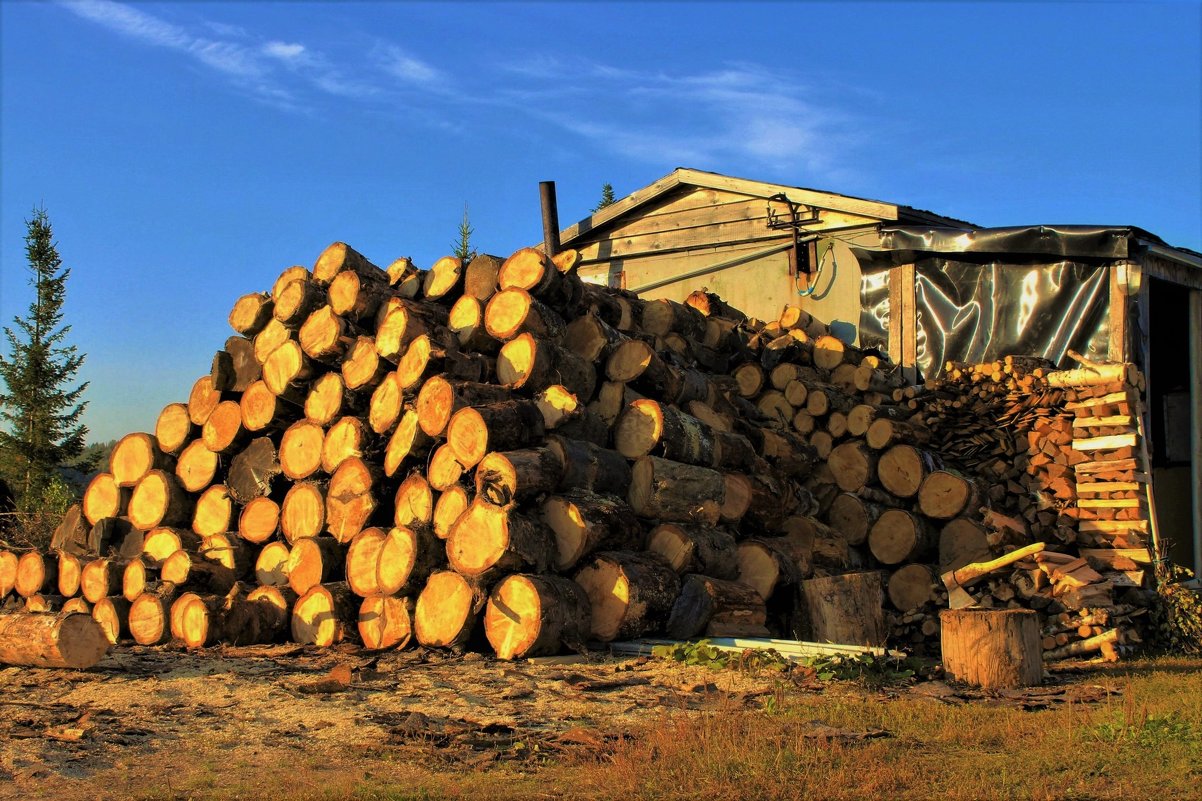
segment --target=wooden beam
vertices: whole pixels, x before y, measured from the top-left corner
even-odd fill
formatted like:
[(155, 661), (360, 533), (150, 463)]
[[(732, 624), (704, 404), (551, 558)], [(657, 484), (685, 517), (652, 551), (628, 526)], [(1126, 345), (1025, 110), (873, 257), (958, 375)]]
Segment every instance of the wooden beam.
[(1194, 572), (1196, 576), (1202, 575), (1202, 289), (1195, 289), (1189, 295), (1189, 322), (1190, 406), (1190, 427), (1192, 443), (1191, 454), (1191, 477), (1192, 491)]
[(1128, 342), (1128, 286), (1127, 275), (1130, 269), (1129, 264), (1111, 264), (1107, 269), (1109, 273), (1109, 326), (1108, 361), (1121, 363), (1130, 361)]
[[(915, 266), (911, 263), (893, 269), (900, 274), (900, 302), (899, 309), (902, 322), (900, 359), (898, 363), (903, 366), (903, 375), (910, 384), (917, 383), (917, 322), (915, 288)], [(891, 304), (891, 318), (894, 312)]]
[(888, 275), (889, 310), (888, 331), (888, 355), (891, 362), (898, 365), (902, 364), (902, 332), (903, 328), (902, 307), (902, 275), (900, 269), (890, 269)]

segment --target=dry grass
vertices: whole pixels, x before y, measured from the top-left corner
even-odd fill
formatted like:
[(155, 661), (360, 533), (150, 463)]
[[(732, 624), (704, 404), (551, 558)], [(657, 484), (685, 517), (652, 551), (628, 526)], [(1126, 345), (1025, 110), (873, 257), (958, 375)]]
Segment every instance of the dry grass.
[[(1074, 693), (1103, 699), (1089, 704), (1048, 700), (1048, 709), (1027, 712), (1012, 698), (936, 699), (938, 685), (874, 690), (849, 681), (799, 687), (783, 681), (771, 692), (777, 674), (744, 681), (744, 692), (713, 691), (704, 701), (690, 692), (679, 693), (679, 705), (658, 703), (661, 691), (711, 678), (719, 684), (739, 676), (667, 664), (655, 683), (606, 696), (616, 710), (633, 705), (637, 715), (599, 717), (565, 748), (545, 739), (506, 741), (496, 749), (464, 754), (430, 740), (389, 737), (390, 727), (371, 727), (369, 711), (409, 709), (409, 702), (390, 699), (448, 682), (483, 694), (484, 684), (470, 685), (470, 677), (497, 674), (497, 692), (514, 683), (503, 666), (448, 662), (443, 673), (416, 666), (397, 670), (374, 686), (366, 679), (360, 696), (297, 696), (284, 692), (298, 680), (310, 680), (321, 671), (281, 675), (266, 663), (147, 652), (128, 656), (131, 663), (159, 670), (147, 678), (115, 670), (110, 677), (68, 688), (58, 679), (42, 688), (47, 700), (61, 696), (121, 721), (146, 708), (116, 694), (134, 692), (153, 708), (154, 737), (128, 749), (84, 742), (76, 746), (96, 759), (89, 774), (77, 774), (69, 785), (25, 781), (21, 795), (0, 776), (0, 799), (231, 799), (400, 801), (404, 799), (678, 799), (691, 798), (808, 799), (1196, 798), (1202, 773), (1202, 659), (1158, 659), (1096, 669), (1072, 677)], [(559, 701), (540, 706), (531, 726), (514, 730), (516, 737), (534, 737), (541, 719), (587, 712)], [(428, 706), (429, 713), (454, 717), (468, 712), (456, 690)], [(184, 660), (209, 678), (180, 678), (176, 660)], [(588, 675), (601, 679), (632, 675), (602, 664)], [(538, 671), (530, 668), (517, 681), (537, 686)], [(69, 779), (75, 763), (68, 760), (54, 769)], [(28, 771), (10, 758), (0, 770)], [(5, 712), (27, 716), (35, 713), (16, 705)], [(205, 705), (186, 693), (203, 691)], [(884, 737), (856, 738), (878, 730)], [(572, 723), (548, 727), (562, 733)]]
[[(1197, 797), (1202, 763), (1202, 661), (1159, 660), (1110, 669), (1083, 679), (1115, 691), (1108, 700), (1095, 704), (1065, 704), (1053, 709), (1026, 712), (1012, 703), (981, 701), (957, 705), (905, 695), (891, 699), (850, 686), (835, 687), (820, 695), (779, 694), (758, 711), (717, 708), (700, 716), (669, 715), (607, 752), (567, 761), (557, 759), (531, 770), (498, 769), (463, 775), (398, 765), (400, 775), (364, 777), (353, 789), (324, 797), (351, 797), (374, 800), (420, 798), (595, 798), (930, 799), (1030, 798), (1035, 799)], [(887, 736), (856, 741), (815, 737), (815, 722), (854, 733), (881, 728)]]

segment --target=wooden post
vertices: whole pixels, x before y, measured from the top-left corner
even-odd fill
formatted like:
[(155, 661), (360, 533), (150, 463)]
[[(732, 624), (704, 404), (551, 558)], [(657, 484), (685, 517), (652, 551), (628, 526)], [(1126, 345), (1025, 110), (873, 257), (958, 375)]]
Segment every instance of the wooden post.
[(555, 184), (553, 181), (544, 181), (539, 183), (544, 240), (544, 252), (549, 257), (553, 257), (558, 254), (561, 248)]
[(888, 331), (889, 339), (888, 347), (890, 360), (902, 367), (902, 374), (910, 384), (917, 381), (917, 352), (915, 280), (915, 264), (906, 264), (891, 269), (889, 280), (890, 316)]
[(881, 574), (877, 572), (864, 572), (810, 579), (800, 583), (801, 594), (805, 612), (804, 621), (808, 623), (806, 638), (816, 642), (828, 642), (847, 645), (884, 645), (887, 633), (883, 618), (883, 587)]
[(1190, 409), (1190, 427), (1192, 444), (1191, 455), (1191, 468), (1194, 572), (1196, 576), (1202, 575), (1202, 290), (1196, 289), (1190, 292), (1189, 309)]
[(1109, 318), (1108, 361), (1121, 363), (1131, 361), (1128, 333), (1128, 299), (1130, 295), (1140, 291), (1140, 284), (1136, 266), (1128, 262), (1119, 262), (1108, 267), (1109, 297)]
[(943, 666), (949, 678), (989, 689), (1012, 688), (1039, 685), (1042, 680), (1042, 663), (1041, 644), (1037, 612), (1025, 609), (960, 609), (940, 612)]

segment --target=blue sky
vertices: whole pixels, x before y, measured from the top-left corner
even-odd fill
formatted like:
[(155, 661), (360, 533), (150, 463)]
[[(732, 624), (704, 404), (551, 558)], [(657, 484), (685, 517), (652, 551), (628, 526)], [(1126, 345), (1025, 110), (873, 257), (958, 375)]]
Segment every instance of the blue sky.
[(555, 179), (564, 225), (586, 215), (608, 180), (621, 197), (682, 166), (887, 200), (989, 225), (1044, 223), (1132, 224), (1149, 229), (1172, 244), (1201, 250), (1202, 12), (1198, 3), (931, 3), (216, 3), (18, 2), (0, 1), (0, 317), (7, 325), (29, 302), (23, 247), (24, 222), (35, 205), (46, 205), (71, 276), (66, 310), (74, 342), (85, 352), (93, 442), (152, 428), (159, 408), (182, 398), (230, 333), (224, 318), (242, 293), (267, 289), (282, 268), (312, 263), (325, 244), (343, 239), (380, 264), (406, 254), (425, 266), (449, 251), (466, 201), (479, 249), (503, 255), (540, 239), (537, 183)]

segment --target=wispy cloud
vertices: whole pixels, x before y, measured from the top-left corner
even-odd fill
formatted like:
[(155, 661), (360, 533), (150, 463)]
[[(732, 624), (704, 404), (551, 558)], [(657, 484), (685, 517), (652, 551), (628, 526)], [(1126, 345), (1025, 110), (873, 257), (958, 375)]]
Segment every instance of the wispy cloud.
[(785, 73), (754, 64), (731, 64), (716, 70), (693, 73), (636, 70), (604, 64), (569, 64), (545, 58), (534, 64), (523, 63), (505, 68), (512, 81), (506, 93), (523, 106), (536, 106), (540, 97), (555, 104), (556, 110), (542, 115), (544, 119), (595, 146), (636, 160), (677, 164), (732, 164), (805, 171), (826, 178), (834, 174), (858, 140), (852, 117), (839, 109), (839, 104)]
[(397, 113), (443, 130), (459, 130), (457, 121), (473, 110), (500, 107), (590, 150), (608, 151), (629, 159), (661, 164), (713, 166), (731, 169), (767, 167), (826, 179), (847, 171), (851, 151), (859, 145), (857, 130), (868, 128), (845, 111), (841, 101), (779, 68), (747, 63), (729, 63), (715, 69), (693, 72), (649, 71), (546, 53), (481, 70), (466, 66), (460, 74), (436, 66), (397, 43), (379, 40), (373, 45), (323, 53), (302, 42), (258, 33), (210, 19), (187, 26), (117, 0), (60, 0), (75, 15), (144, 44), (177, 52), (269, 104), (291, 110), (305, 110), (327, 98), (368, 104), (373, 111)]
[(441, 71), (394, 45), (388, 45), (380, 49), (379, 61), (381, 68), (388, 74), (406, 83), (421, 86), (430, 87), (441, 83), (445, 84), (448, 79)]

